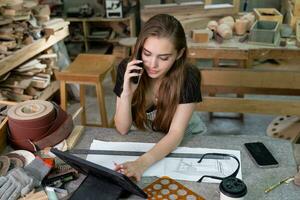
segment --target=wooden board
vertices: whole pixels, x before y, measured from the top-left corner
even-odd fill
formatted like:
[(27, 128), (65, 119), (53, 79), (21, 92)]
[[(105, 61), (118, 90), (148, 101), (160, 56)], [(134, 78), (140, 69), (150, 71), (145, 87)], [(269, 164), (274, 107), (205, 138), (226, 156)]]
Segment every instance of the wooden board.
[(75, 146), (82, 135), (84, 130), (84, 126), (75, 126), (73, 130), (69, 136), (66, 141), (67, 143), (68, 150), (72, 149)]
[(290, 100), (284, 101), (278, 100), (256, 99), (231, 98), (229, 97), (210, 97), (204, 96), (202, 102), (197, 104), (196, 111), (217, 112), (224, 112), (247, 113), (263, 114), (282, 115), (300, 115), (300, 101), (288, 101)]
[(202, 81), (202, 86), (206, 86), (239, 87), (255, 88), (276, 89), (295, 89), (300, 90), (300, 71), (271, 70), (265, 70), (243, 69), (233, 69), (215, 68), (213, 69), (201, 69)]
[(7, 144), (6, 141), (7, 136), (7, 132), (8, 118), (6, 118), (1, 122), (0, 123), (0, 152), (2, 152), (5, 148)]
[[(197, 18), (222, 16), (231, 15), (237, 15), (239, 10), (239, 5), (240, 1), (238, 0), (233, 0), (233, 4), (215, 4), (205, 5), (203, 9), (200, 11), (183, 13), (173, 13), (173, 11), (169, 11), (165, 13), (173, 14), (178, 20), (183, 21), (181, 20), (193, 19)], [(151, 17), (156, 13), (151, 12), (153, 13), (144, 12), (145, 9), (141, 9), (141, 18), (143, 22), (147, 21)]]

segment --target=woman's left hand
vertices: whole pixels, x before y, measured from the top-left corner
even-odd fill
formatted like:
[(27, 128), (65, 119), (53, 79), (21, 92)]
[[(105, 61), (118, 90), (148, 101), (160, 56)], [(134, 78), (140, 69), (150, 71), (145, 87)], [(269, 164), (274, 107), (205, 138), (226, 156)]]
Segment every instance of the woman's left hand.
[(144, 164), (144, 163), (139, 160), (134, 160), (136, 161), (131, 161), (120, 164), (115, 164), (115, 171), (121, 172), (122, 173), (128, 177), (132, 177), (136, 179), (138, 181), (140, 181), (142, 176), (144, 172), (147, 168)]

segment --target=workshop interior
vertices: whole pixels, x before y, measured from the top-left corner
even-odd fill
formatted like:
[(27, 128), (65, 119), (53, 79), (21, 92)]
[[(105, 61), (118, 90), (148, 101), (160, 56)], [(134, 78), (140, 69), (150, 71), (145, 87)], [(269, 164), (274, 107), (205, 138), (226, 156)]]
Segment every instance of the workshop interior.
[(104, 200), (124, 199), (217, 200), (252, 200), (299, 199), (300, 195), (300, 0), (73, 0), (0, 0), (0, 199), (45, 200), (73, 199)]

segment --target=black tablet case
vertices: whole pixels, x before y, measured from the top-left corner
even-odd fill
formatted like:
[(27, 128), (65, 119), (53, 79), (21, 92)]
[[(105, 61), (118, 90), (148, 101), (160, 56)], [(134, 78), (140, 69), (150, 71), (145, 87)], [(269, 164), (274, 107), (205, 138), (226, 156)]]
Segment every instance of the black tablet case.
[(126, 176), (113, 170), (104, 167), (88, 161), (73, 155), (67, 152), (63, 152), (53, 148), (52, 147), (51, 152), (79, 171), (87, 176), (83, 182), (79, 187), (72, 195), (70, 199), (75, 200), (83, 200), (81, 199), (90, 200), (98, 199), (105, 200), (112, 200), (117, 199), (121, 197), (127, 197), (131, 194), (135, 194), (143, 198), (147, 198), (147, 194), (134, 183)]

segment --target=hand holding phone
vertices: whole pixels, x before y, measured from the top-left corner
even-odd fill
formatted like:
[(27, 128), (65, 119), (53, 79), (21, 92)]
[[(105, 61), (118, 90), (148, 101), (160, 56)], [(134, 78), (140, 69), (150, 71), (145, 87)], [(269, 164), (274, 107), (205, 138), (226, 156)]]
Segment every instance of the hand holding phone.
[(266, 168), (271, 167), (278, 167), (279, 165), (277, 161), (273, 156), (271, 153), (263, 143), (259, 142), (254, 142), (252, 143), (245, 143), (244, 145), (246, 149), (249, 154), (250, 158), (255, 162), (258, 167)]

